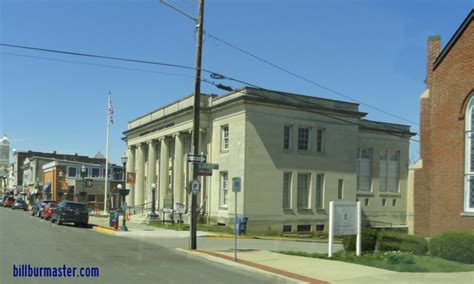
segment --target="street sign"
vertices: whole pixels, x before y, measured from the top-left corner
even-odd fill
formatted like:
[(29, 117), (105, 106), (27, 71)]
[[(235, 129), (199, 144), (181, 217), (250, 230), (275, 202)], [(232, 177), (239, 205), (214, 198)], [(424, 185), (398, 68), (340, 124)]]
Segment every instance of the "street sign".
[(235, 192), (240, 192), (241, 190), (241, 178), (239, 177), (233, 177), (232, 180), (232, 191)]
[(203, 163), (199, 164), (199, 169), (206, 170), (218, 170), (219, 168), (219, 164), (207, 163)]
[(208, 169), (202, 170), (204, 169), (198, 169), (198, 176), (212, 176), (212, 170), (206, 170)]
[(192, 194), (196, 194), (195, 195), (199, 193), (200, 189), (200, 184), (198, 180), (193, 180), (192, 182), (191, 180), (190, 186), (190, 190)]
[(187, 161), (193, 163), (205, 163), (206, 161), (206, 156), (204, 155), (198, 155), (188, 154), (187, 157)]

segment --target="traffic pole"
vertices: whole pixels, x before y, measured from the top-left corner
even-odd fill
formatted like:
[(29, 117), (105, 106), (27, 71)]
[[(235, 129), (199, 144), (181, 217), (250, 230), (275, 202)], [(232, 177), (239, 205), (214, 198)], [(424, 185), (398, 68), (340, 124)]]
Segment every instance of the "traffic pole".
[[(199, 0), (198, 9), (196, 43), (195, 66), (195, 78), (194, 99), (193, 116), (194, 114), (193, 129), (193, 153), (196, 157), (199, 153), (200, 117), (200, 93), (202, 52), (203, 23), (204, 0)], [(190, 249), (194, 251), (197, 247), (196, 239), (197, 211), (197, 194), (191, 193), (191, 207), (190, 242)], [(198, 180), (198, 163), (193, 163), (193, 180)]]

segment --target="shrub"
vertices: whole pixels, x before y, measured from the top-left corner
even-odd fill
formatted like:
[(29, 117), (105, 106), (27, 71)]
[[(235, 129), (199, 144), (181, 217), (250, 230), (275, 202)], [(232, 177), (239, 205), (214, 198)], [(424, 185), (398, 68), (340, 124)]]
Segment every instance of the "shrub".
[(429, 249), (430, 253), (434, 256), (439, 257), (450, 260), (466, 263), (474, 264), (474, 233), (466, 231), (449, 231), (433, 237), (429, 243)]
[(410, 252), (417, 255), (423, 255), (427, 254), (428, 250), (428, 242), (426, 238), (420, 236), (410, 235), (405, 235), (402, 240), (402, 242), (400, 248), (401, 251)]
[(397, 251), (410, 252), (414, 254), (421, 255), (425, 255), (428, 251), (428, 242), (424, 237), (409, 235), (399, 234), (401, 233), (390, 232), (381, 232), (378, 234), (377, 243), (376, 247), (378, 251)]
[[(363, 228), (361, 232), (361, 251), (374, 251), (377, 237), (377, 234), (375, 230), (366, 228)], [(344, 236), (343, 239), (343, 246), (346, 251), (355, 251), (356, 249), (356, 237), (355, 235), (351, 235), (349, 236)]]
[(377, 251), (400, 251), (401, 244), (403, 237), (404, 236), (398, 233), (387, 231), (384, 232), (379, 232), (376, 245)]

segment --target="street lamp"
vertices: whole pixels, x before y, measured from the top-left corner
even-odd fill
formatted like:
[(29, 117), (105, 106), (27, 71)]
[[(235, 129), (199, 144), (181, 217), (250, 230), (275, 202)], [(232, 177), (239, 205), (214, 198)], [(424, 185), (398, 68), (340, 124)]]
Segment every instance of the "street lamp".
[(40, 193), (40, 183), (39, 185), (40, 180), (38, 176), (36, 179), (36, 185), (35, 183), (37, 191), (36, 192), (36, 197), (37, 199)]
[(152, 186), (152, 212), (150, 216), (150, 219), (156, 219), (156, 216), (155, 212), (156, 208), (156, 203), (155, 205), (156, 201), (155, 199), (156, 187), (157, 187), (155, 183), (152, 183), (151, 188)]
[(83, 165), (82, 164), (81, 170), (81, 174), (83, 183), (81, 195), (84, 203), (85, 203), (85, 194), (86, 196), (85, 187), (85, 183), (86, 167)]
[(57, 196), (62, 197), (62, 193), (61, 188), (62, 190), (62, 184), (61, 184), (63, 176), (63, 172), (61, 171), (60, 170), (58, 174), (59, 180), (59, 188), (56, 188), (56, 194), (55, 198), (57, 199)]
[(118, 184), (118, 188), (121, 195), (123, 199), (121, 208), (123, 212), (122, 224), (120, 228), (121, 231), (128, 231), (128, 229), (126, 225), (126, 216), (127, 206), (125, 198), (129, 193), (130, 190), (126, 190), (126, 164), (128, 160), (127, 156), (124, 155), (121, 159), (123, 166), (122, 172), (123, 174), (123, 186), (122, 184)]

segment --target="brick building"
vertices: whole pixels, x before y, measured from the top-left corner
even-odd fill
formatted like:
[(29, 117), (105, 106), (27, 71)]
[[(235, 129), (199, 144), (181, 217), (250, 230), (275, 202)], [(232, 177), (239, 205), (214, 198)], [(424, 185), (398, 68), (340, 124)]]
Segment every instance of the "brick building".
[(430, 236), (446, 230), (461, 229), (474, 230), (474, 132), (474, 75), (474, 10), (473, 9), (443, 49), (440, 48), (440, 37), (435, 36), (428, 38), (426, 88), (420, 99), (420, 151), (421, 159), (415, 173), (414, 205), (415, 215), (415, 234)]

